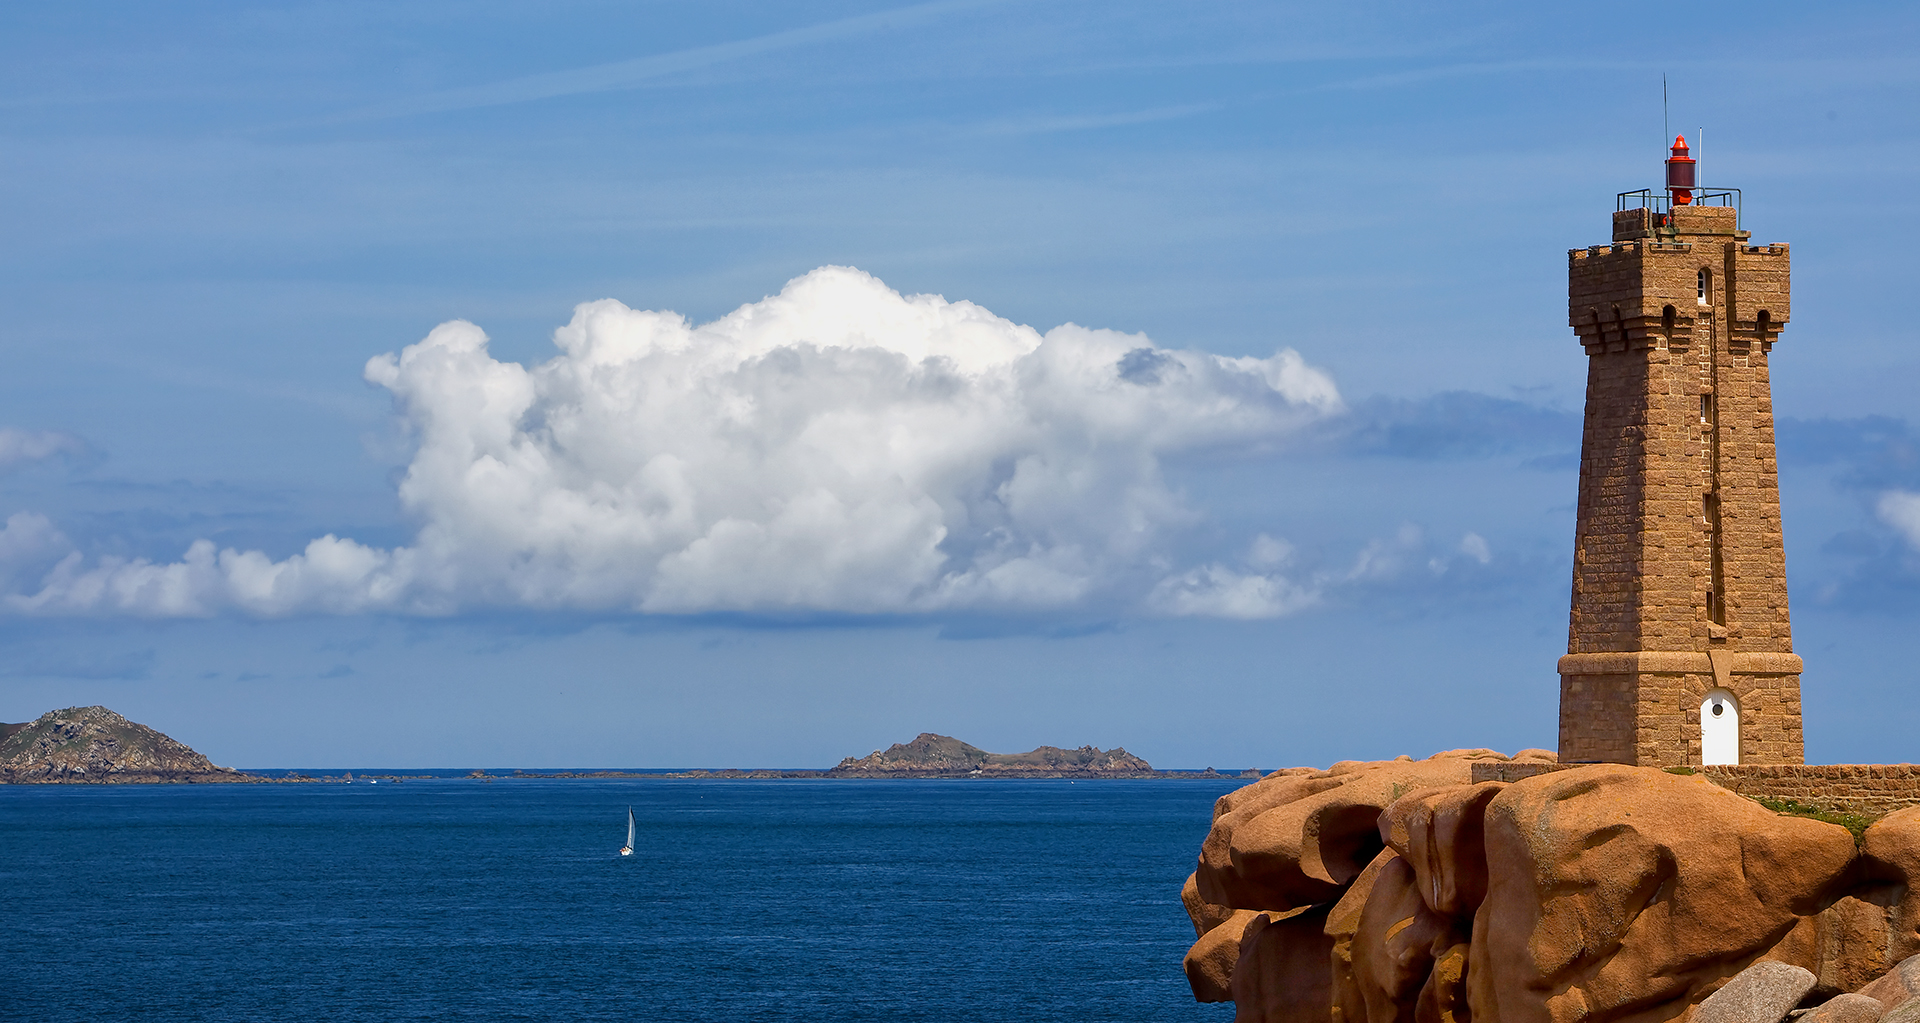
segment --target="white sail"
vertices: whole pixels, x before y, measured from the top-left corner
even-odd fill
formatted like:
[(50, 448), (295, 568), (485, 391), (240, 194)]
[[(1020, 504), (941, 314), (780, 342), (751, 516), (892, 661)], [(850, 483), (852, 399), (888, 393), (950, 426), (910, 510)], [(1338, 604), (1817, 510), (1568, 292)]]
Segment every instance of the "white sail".
[(632, 850), (635, 846), (636, 833), (635, 832), (635, 820), (633, 812), (630, 806), (628, 816), (628, 826), (627, 835), (625, 847)]

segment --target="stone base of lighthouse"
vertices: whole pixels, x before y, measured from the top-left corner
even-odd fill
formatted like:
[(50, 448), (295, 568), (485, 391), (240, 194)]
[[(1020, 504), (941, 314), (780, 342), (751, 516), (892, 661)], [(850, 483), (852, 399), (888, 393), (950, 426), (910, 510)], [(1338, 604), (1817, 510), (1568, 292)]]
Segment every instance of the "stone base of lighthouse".
[(1559, 752), (1561, 763), (1604, 762), (1657, 767), (1696, 766), (1713, 763), (1795, 765), (1804, 763), (1800, 689), (1801, 657), (1776, 653), (1626, 652), (1571, 654), (1561, 658)]

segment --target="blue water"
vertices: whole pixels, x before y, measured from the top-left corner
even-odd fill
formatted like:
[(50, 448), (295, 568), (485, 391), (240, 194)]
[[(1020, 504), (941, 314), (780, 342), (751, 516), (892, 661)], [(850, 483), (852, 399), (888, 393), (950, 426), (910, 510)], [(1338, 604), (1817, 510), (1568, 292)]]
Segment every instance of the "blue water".
[[(1240, 781), (675, 781), (652, 779), (222, 786), (0, 786), (0, 1018), (57, 1020), (407, 1020), (1210, 1021), (1231, 1019), (1231, 1005), (1195, 1005), (1179, 968), (1192, 934), (1177, 896), (1207, 828), (1213, 799)], [(637, 855), (617, 859), (628, 804), (640, 822)]]

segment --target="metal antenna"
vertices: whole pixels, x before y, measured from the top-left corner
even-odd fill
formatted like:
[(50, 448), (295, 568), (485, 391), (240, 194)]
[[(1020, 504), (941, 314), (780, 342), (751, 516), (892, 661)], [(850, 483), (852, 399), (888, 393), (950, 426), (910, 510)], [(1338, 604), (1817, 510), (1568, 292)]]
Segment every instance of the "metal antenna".
[(1663, 71), (1662, 78), (1663, 116), (1663, 126), (1662, 149), (1671, 144), (1668, 111), (1668, 93), (1667, 76)]

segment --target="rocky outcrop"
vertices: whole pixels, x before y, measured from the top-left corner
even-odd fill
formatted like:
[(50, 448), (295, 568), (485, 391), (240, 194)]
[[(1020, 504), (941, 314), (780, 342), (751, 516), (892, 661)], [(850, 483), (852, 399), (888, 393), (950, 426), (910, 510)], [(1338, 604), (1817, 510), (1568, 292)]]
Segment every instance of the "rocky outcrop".
[(1485, 821), (1488, 894), (1476, 917), (1470, 972), (1474, 1003), (1502, 1019), (1568, 1023), (1576, 1020), (1663, 1019), (1657, 1007), (1698, 1003), (1731, 976), (1780, 943), (1802, 918), (1817, 914), (1842, 895), (1856, 854), (1853, 838), (1842, 826), (1780, 815), (1698, 777), (1677, 776), (1648, 768), (1598, 766), (1558, 772), (1510, 785), (1488, 805)]
[[(1859, 841), (1840, 825), (1775, 813), (1702, 777), (1612, 765), (1569, 768), (1512, 781), (1470, 782), (1474, 763), (1508, 762), (1492, 750), (1463, 750), (1432, 757), (1276, 772), (1217, 801), (1214, 824), (1181, 897), (1199, 937), (1185, 965), (1197, 999), (1236, 1001), (1236, 1020), (1329, 1023), (1700, 1023), (1729, 1011), (1746, 1023), (1777, 1023), (1790, 1009), (1829, 1005), (1807, 1023), (1872, 1023), (1899, 1010), (1920, 1018), (1920, 902), (1920, 810), (1898, 812), (1868, 827)], [(1547, 762), (1551, 754), (1527, 750), (1527, 762)]]
[(91, 706), (52, 711), (26, 724), (3, 726), (8, 733), (0, 742), (0, 783), (121, 783), (254, 781), (259, 779), (228, 768), (219, 767), (191, 748), (151, 728), (130, 721), (105, 707)]
[(848, 757), (826, 774), (830, 777), (853, 778), (1024, 777), (1033, 778), (1139, 778), (1159, 776), (1149, 763), (1119, 748), (1103, 751), (1088, 745), (1071, 751), (1046, 745), (1022, 754), (992, 754), (949, 736), (923, 733), (909, 743), (895, 745), (862, 758)]

